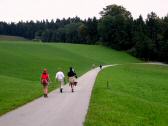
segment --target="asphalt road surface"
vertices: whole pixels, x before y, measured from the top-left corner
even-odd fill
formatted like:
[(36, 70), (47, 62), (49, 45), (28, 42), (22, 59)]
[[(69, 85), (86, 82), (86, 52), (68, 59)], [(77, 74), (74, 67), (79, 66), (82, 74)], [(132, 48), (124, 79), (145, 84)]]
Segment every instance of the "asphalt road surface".
[(42, 97), (31, 102), (23, 106), (4, 115), (0, 117), (0, 126), (82, 126), (86, 116), (89, 104), (92, 88), (94, 84), (97, 75), (100, 70), (100, 68), (95, 68), (86, 73), (78, 79), (78, 84), (75, 88), (74, 92), (72, 93), (70, 88), (68, 84), (63, 87), (63, 93), (60, 93), (58, 89), (50, 93), (48, 98), (46, 98)]

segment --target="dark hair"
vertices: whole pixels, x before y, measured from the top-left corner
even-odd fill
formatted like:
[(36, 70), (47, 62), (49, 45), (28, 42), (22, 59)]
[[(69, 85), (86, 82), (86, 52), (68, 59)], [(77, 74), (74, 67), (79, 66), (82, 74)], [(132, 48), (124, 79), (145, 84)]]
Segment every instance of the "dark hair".
[(70, 67), (70, 71), (73, 71), (72, 67)]

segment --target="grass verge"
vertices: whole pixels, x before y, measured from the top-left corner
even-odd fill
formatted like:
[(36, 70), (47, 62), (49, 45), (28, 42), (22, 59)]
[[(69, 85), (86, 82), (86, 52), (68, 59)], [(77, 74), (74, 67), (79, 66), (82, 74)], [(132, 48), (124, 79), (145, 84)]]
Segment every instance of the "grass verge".
[[(93, 90), (88, 113), (85, 122), (85, 126), (167, 126), (168, 122), (168, 90), (168, 67), (164, 66), (154, 65), (146, 65), (139, 64), (135, 65), (122, 65), (108, 68), (103, 70), (98, 76)], [(108, 80), (108, 86), (106, 85)]]

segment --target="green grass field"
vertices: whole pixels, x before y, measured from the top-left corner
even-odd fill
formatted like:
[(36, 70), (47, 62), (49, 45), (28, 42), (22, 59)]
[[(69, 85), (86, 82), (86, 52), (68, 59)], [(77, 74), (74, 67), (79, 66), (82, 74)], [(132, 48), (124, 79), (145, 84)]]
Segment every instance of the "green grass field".
[(51, 79), (53, 83), (50, 86), (50, 90), (55, 89), (58, 85), (55, 80), (55, 73), (57, 72), (58, 68), (62, 68), (65, 74), (67, 74), (69, 67), (73, 66), (79, 76), (90, 70), (93, 64), (99, 65), (100, 64), (126, 63), (135, 62), (141, 62), (135, 58), (134, 58), (123, 52), (120, 52), (110, 49), (97, 45), (88, 45), (70, 44), (66, 44), (56, 43), (58, 44), (50, 43), (43, 43), (27, 42), (29, 41), (23, 42), (19, 42), (11, 41), (13, 42), (5, 41), (0, 41), (0, 81), (1, 79), (0, 88), (0, 115), (1, 115), (36, 98), (42, 95), (42, 87), (40, 84), (40, 76), (43, 68), (47, 68), (49, 72)]
[[(89, 111), (88, 112), (85, 123), (85, 126), (168, 126), (168, 66), (150, 65), (141, 65), (143, 64), (132, 65), (126, 64), (128, 65), (121, 65), (113, 67), (108, 68), (101, 71), (97, 78), (92, 94)], [(108, 80), (108, 86), (106, 85)]]

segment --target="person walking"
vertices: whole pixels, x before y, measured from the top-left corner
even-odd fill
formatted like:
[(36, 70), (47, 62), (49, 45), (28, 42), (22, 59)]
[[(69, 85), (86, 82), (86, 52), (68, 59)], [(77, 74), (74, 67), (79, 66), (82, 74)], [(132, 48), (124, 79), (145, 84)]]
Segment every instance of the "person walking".
[(77, 76), (76, 73), (75, 73), (73, 68), (71, 66), (70, 69), (68, 73), (69, 84), (71, 87), (71, 91), (74, 92), (74, 87), (77, 82), (76, 81)]
[(47, 96), (48, 98), (48, 85), (50, 80), (48, 72), (46, 68), (45, 67), (41, 76), (41, 83), (43, 86), (43, 91), (45, 99)]
[(63, 72), (60, 70), (56, 73), (56, 74), (55, 78), (59, 81), (60, 85), (60, 92), (62, 93), (63, 92), (64, 78), (65, 77)]
[(102, 69), (102, 65), (101, 64), (99, 65), (100, 69)]

